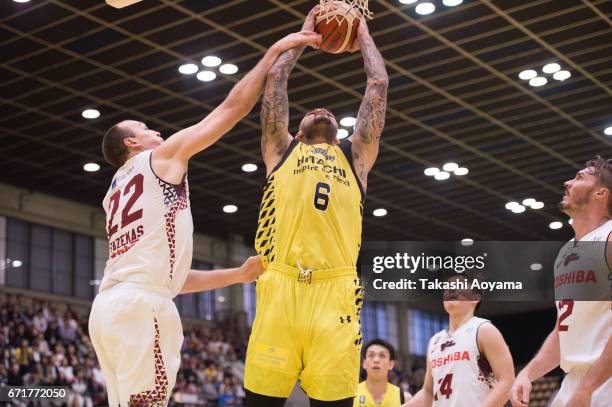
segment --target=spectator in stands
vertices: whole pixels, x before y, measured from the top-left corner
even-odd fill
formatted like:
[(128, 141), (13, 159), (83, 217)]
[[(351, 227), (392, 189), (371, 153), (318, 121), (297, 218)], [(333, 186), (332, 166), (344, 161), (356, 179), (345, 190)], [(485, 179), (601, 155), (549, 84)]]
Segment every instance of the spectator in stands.
[(48, 326), (48, 322), (46, 318), (44, 316), (42, 308), (39, 308), (37, 312), (32, 321), (32, 325), (36, 328), (39, 333), (41, 332), (45, 332)]

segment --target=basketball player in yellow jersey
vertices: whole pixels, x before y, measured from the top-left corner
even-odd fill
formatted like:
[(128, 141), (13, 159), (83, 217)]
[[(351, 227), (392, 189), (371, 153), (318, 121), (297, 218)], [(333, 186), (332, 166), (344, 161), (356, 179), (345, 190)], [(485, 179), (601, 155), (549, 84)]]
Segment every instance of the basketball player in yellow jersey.
[[(304, 48), (295, 48), (282, 54), (269, 71), (262, 101), (262, 151), (267, 173), (255, 242), (256, 250), (264, 260), (267, 270), (257, 282), (257, 311), (248, 347), (245, 374), (246, 406), (283, 406), (298, 379), (309, 398), (311, 406), (352, 406), (358, 382), (361, 341), (359, 320), (362, 292), (356, 272), (356, 263), (361, 241), (362, 206), (368, 173), (375, 161), (385, 116), (388, 79), (383, 59), (369, 34), (365, 21), (361, 21), (354, 50), (361, 49), (367, 75), (367, 87), (357, 118), (354, 134), (340, 143), (336, 137), (338, 126), (331, 112), (321, 108), (307, 112), (294, 139), (289, 133), (287, 82), (289, 74)], [(316, 7), (307, 17), (303, 29), (313, 29)]]
[(410, 394), (402, 391), (399, 387), (388, 382), (388, 378), (389, 372), (395, 367), (395, 350), (391, 344), (381, 339), (374, 339), (365, 345), (364, 360), (362, 365), (367, 375), (365, 380), (359, 383), (357, 393), (353, 403), (353, 407), (399, 407), (405, 403), (405, 401), (411, 398)]

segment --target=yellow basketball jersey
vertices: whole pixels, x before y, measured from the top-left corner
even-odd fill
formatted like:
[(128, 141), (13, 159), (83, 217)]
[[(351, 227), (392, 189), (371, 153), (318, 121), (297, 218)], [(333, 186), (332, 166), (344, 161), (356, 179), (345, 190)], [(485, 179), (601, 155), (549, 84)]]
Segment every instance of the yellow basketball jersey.
[(388, 383), (386, 391), (382, 399), (380, 404), (376, 404), (367, 386), (366, 380), (358, 384), (357, 395), (354, 400), (353, 407), (400, 407), (402, 403), (401, 390), (398, 386)]
[(266, 266), (273, 261), (294, 267), (300, 267), (314, 271), (344, 267), (355, 267), (361, 243), (363, 202), (364, 195), (352, 166), (351, 141), (345, 140), (339, 145), (321, 144), (309, 145), (293, 140), (282, 160), (268, 177), (264, 188), (254, 248), (264, 260)]

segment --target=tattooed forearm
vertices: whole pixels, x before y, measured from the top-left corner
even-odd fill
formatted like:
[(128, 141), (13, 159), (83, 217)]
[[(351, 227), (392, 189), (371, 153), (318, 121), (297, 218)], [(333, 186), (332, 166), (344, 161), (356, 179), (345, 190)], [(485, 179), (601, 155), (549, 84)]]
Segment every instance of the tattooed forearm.
[(376, 47), (372, 39), (368, 36), (362, 40), (361, 47), (368, 81), (365, 94), (358, 113), (355, 133), (366, 145), (379, 140), (384, 126), (387, 98), (388, 77), (382, 56)]
[(379, 142), (384, 125), (387, 100), (388, 77), (382, 56), (376, 47), (370, 36), (362, 38), (361, 49), (363, 55), (367, 77), (367, 87), (357, 117), (352, 147), (354, 164), (358, 176), (364, 188), (367, 184), (367, 175), (374, 164), (378, 153)]
[(260, 116), (262, 128), (262, 137), (261, 144), (262, 152), (265, 158), (267, 153), (281, 154), (286, 150), (289, 116), (289, 106), (287, 91), (287, 84), (289, 75), (296, 63), (304, 48), (300, 47), (289, 50), (280, 55), (277, 60), (271, 68), (268, 75), (263, 94)]

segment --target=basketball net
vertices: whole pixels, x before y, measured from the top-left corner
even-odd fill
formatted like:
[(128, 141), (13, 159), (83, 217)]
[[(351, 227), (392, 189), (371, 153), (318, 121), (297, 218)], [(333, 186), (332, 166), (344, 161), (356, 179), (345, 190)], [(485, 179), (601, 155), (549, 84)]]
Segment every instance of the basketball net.
[[(368, 5), (368, 0), (343, 0), (342, 2), (348, 5), (352, 11), (356, 11), (358, 15), (359, 14), (368, 19), (373, 19), (373, 13), (369, 10)], [(345, 16), (340, 16), (334, 13), (329, 12), (334, 9), (337, 0), (320, 0), (320, 15), (327, 16), (327, 23), (334, 17), (340, 25), (344, 20)]]

